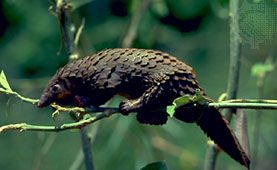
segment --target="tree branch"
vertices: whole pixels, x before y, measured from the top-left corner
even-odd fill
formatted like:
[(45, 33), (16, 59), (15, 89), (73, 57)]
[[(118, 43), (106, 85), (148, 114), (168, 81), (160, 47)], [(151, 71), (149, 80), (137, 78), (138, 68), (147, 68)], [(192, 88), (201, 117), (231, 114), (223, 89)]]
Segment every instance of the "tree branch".
[[(51, 106), (57, 110), (53, 113), (58, 112), (56, 113), (62, 112), (71, 113), (69, 112), (84, 114), (102, 112), (100, 113), (92, 116), (86, 119), (83, 119), (77, 122), (64, 124), (59, 126), (49, 126), (33, 125), (25, 123), (21, 123), (5, 125), (0, 127), (0, 133), (6, 131), (10, 130), (29, 131), (47, 131), (58, 132), (71, 129), (80, 129), (86, 126), (104, 118), (108, 117), (112, 115), (120, 112), (119, 108), (100, 107), (98, 108), (87, 108), (87, 109), (75, 107), (70, 108), (64, 107), (58, 105), (52, 104)], [(277, 110), (277, 101), (275, 100), (267, 100), (241, 99), (237, 99), (235, 100), (225, 100), (227, 101), (209, 103), (208, 106), (212, 107), (223, 108), (235, 108), (256, 109), (273, 109)], [(259, 101), (262, 103), (254, 103), (254, 101)]]
[[(229, 3), (230, 26), (230, 61), (229, 72), (227, 90), (227, 100), (230, 99), (235, 99), (237, 96), (238, 87), (239, 83), (240, 61), (240, 54), (241, 42), (239, 24), (239, 0), (230, 0)], [(218, 154), (214, 153), (218, 151), (216, 151), (216, 146), (214, 145), (210, 145), (208, 149), (207, 148), (207, 152), (211, 152), (206, 154), (204, 169), (207, 170), (213, 170), (215, 169), (216, 159)], [(232, 109), (227, 109), (222, 112), (229, 123), (232, 117)], [(211, 148), (210, 147), (213, 147), (213, 149)]]
[(140, 3), (140, 4), (134, 12), (130, 21), (128, 28), (124, 37), (122, 41), (122, 47), (127, 48), (132, 46), (135, 39), (137, 35), (139, 24), (147, 9), (150, 3), (150, 0), (142, 0)]
[[(62, 39), (62, 41), (64, 44), (70, 60), (74, 60), (80, 57), (77, 51), (77, 44), (74, 43), (75, 40), (76, 28), (72, 21), (71, 15), (72, 7), (69, 3), (68, 0), (57, 0), (56, 3), (56, 12), (59, 20), (61, 33)], [(81, 29), (83, 28), (81, 27), (80, 27)]]
[(10, 125), (1, 126), (0, 129), (0, 133), (6, 131), (10, 130), (29, 131), (47, 131), (58, 132), (71, 129), (80, 129), (88, 125), (106, 117), (108, 117), (114, 114), (119, 113), (117, 108), (114, 109), (107, 109), (103, 112), (89, 118), (85, 119), (83, 119), (77, 122), (64, 124), (59, 126), (49, 126), (33, 125), (25, 123), (9, 124)]
[[(77, 48), (80, 36), (82, 31), (84, 27), (84, 20), (83, 20), (81, 25), (76, 32), (76, 27), (72, 21), (72, 7), (69, 3), (68, 0), (57, 0), (56, 3), (56, 7), (62, 35), (62, 39), (65, 45), (67, 53), (68, 53), (70, 61), (78, 59), (80, 56), (78, 52), (78, 48)], [(87, 170), (93, 170), (93, 163), (91, 150), (90, 139), (89, 135), (87, 133), (85, 128), (80, 128), (81, 139), (83, 152), (84, 154), (85, 162), (85, 166)], [(77, 123), (84, 121), (84, 126), (86, 125), (86, 121), (84, 120), (79, 121), (79, 117), (75, 115), (72, 117), (76, 117), (78, 122)], [(94, 121), (94, 118), (90, 120)], [(80, 125), (76, 125), (77, 127)], [(83, 124), (82, 126), (79, 127), (83, 127)]]

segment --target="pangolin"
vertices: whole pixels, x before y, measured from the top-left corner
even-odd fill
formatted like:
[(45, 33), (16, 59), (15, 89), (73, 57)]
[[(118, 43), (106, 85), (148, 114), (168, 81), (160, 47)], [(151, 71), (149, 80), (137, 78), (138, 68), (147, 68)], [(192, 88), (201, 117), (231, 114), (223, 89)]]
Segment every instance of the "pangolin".
[[(122, 95), (127, 98), (121, 102), (119, 106), (121, 113), (126, 114), (133, 112), (137, 112), (137, 120), (141, 123), (156, 125), (166, 124), (168, 115), (165, 108), (172, 103), (175, 98), (188, 94), (188, 95), (195, 95), (196, 89), (200, 89), (202, 94), (207, 95), (199, 85), (193, 69), (188, 65), (174, 57), (166, 53), (159, 51), (145, 49), (125, 48), (116, 48), (114, 49), (108, 49), (101, 51), (96, 54), (77, 60), (66, 65), (55, 74), (45, 89), (38, 103), (38, 107), (43, 107), (47, 106), (53, 102), (62, 105), (85, 107), (97, 107), (105, 103), (115, 95)], [(241, 164), (249, 168), (250, 161), (240, 144), (227, 123), (216, 108), (206, 107), (194, 107), (189, 104), (176, 109), (174, 117), (182, 121), (190, 123), (194, 122), (224, 151)]]

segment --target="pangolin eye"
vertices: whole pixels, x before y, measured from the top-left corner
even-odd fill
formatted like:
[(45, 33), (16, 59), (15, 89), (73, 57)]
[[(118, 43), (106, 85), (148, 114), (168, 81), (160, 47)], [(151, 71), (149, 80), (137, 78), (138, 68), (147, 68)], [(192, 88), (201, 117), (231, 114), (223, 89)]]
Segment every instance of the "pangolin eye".
[(61, 86), (58, 84), (57, 84), (52, 87), (52, 91), (55, 92), (55, 93), (60, 91), (61, 90)]

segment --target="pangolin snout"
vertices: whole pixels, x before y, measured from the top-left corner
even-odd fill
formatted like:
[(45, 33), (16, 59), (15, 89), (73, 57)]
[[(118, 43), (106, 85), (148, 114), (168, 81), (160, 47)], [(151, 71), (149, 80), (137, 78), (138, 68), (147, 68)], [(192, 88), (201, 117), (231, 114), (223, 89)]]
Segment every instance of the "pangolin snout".
[(49, 105), (51, 105), (49, 104), (53, 101), (51, 99), (52, 97), (48, 95), (43, 94), (45, 95), (42, 95), (38, 103), (37, 104), (38, 107), (41, 108), (45, 107)]

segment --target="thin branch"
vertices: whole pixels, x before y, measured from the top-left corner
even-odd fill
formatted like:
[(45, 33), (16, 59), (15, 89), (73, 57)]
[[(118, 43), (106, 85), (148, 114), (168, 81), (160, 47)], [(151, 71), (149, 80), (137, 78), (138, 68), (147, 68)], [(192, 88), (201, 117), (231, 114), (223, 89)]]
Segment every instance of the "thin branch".
[(217, 159), (209, 159), (212, 158), (218, 157), (216, 156), (218, 155), (220, 150), (216, 146), (214, 142), (210, 140), (208, 140), (207, 144), (208, 146), (205, 157), (204, 170), (208, 170), (212, 168), (214, 168), (210, 166), (215, 166), (216, 160)]
[(38, 104), (36, 103), (40, 100), (36, 99), (33, 99), (25, 97), (14, 91), (12, 91), (0, 88), (0, 92), (7, 93), (5, 94), (16, 96), (14, 97), (18, 98), (24, 102), (30, 103), (33, 104)]
[(61, 33), (62, 35), (62, 43), (63, 41), (65, 46), (67, 53), (68, 51), (69, 59), (72, 60), (79, 58), (79, 55), (75, 52), (77, 52), (77, 45), (74, 43), (76, 31), (76, 28), (72, 21), (71, 15), (72, 7), (69, 3), (68, 0), (57, 0), (56, 3), (56, 12), (59, 20)]
[(262, 109), (273, 110), (277, 110), (277, 104), (275, 103), (276, 104), (264, 103), (238, 103), (230, 102), (232, 103), (224, 102), (221, 102), (217, 103), (209, 103), (208, 105), (213, 107), (220, 108), (228, 108), (239, 109), (237, 108), (244, 109), (253, 109), (257, 110), (257, 109), (261, 110)]
[(80, 131), (80, 133), (82, 145), (83, 156), (86, 169), (88, 170), (92, 170), (94, 169), (92, 161), (93, 160), (91, 152), (91, 144), (90, 139), (91, 141), (89, 134), (88, 136), (87, 128), (82, 128)]
[[(78, 121), (78, 122), (64, 124), (59, 126), (47, 126), (33, 125), (25, 123), (22, 123), (6, 125), (0, 127), (0, 133), (6, 131), (10, 130), (29, 131), (52, 131), (57, 132), (66, 130), (71, 129), (80, 129), (86, 126), (99, 120), (109, 116), (120, 112), (119, 108), (100, 107), (98, 108), (89, 108), (87, 109), (75, 107), (71, 108), (62, 107), (54, 104), (51, 105), (60, 112), (62, 111), (65, 112), (77, 112), (82, 114), (89, 113), (94, 113), (92, 117)], [(209, 103), (208, 106), (220, 108), (236, 108), (257, 109), (273, 109), (277, 110), (277, 103), (272, 103), (273, 101), (277, 102), (275, 100), (271, 101), (272, 100), (265, 100), (271, 102), (269, 103), (235, 103), (226, 101), (222, 102), (219, 102)], [(239, 100), (243, 100), (245, 101), (247, 99), (237, 99)], [(98, 114), (94, 114), (97, 112), (102, 112)], [(249, 100), (252, 101), (254, 100)]]
[[(238, 87), (239, 83), (239, 77), (241, 56), (240, 54), (241, 42), (239, 24), (239, 0), (234, 0), (230, 1), (230, 52), (230, 57), (229, 78), (227, 88), (227, 95), (226, 99), (235, 99), (237, 96)], [(231, 119), (232, 114), (232, 110), (228, 109), (227, 109), (223, 111), (223, 113), (228, 121), (232, 120)]]
[[(258, 111), (257, 111), (255, 116), (254, 119), (253, 145), (254, 147), (251, 155), (252, 161), (251, 169), (254, 170), (256, 169), (257, 160), (259, 148), (260, 138), (260, 130), (262, 118), (262, 116), (261, 116), (263, 112), (260, 110)], [(265, 80), (270, 72), (269, 72), (265, 70), (263, 71), (261, 71), (257, 76), (257, 80), (258, 96), (259, 98), (263, 98), (264, 96), (264, 92)], [(265, 64), (268, 64), (273, 62), (271, 57), (269, 55), (265, 62)], [(273, 71), (272, 69), (271, 71)]]
[(137, 35), (139, 24), (144, 15), (146, 10), (148, 7), (150, 3), (150, 0), (143, 0), (139, 3), (141, 3), (134, 12), (130, 21), (130, 23), (126, 32), (126, 34), (123, 39), (122, 42), (122, 47), (130, 47), (132, 46), (135, 39)]
[[(241, 56), (240, 55), (241, 42), (239, 24), (239, 0), (231, 0), (230, 2), (229, 0), (230, 30), (230, 61), (229, 72), (227, 90), (227, 98), (225, 99), (235, 99), (237, 96), (238, 87), (239, 83), (240, 61)], [(218, 154), (213, 153), (216, 152), (215, 145), (210, 145), (208, 149), (207, 150), (208, 153), (206, 154), (204, 170), (213, 170), (215, 169), (216, 159)], [(223, 113), (227, 120), (230, 121), (232, 117), (232, 109), (227, 109), (223, 111)], [(213, 149), (209, 148), (211, 147), (215, 147)]]
[[(76, 170), (80, 169), (81, 166), (84, 161), (84, 157), (83, 154), (82, 149), (80, 149), (77, 154), (74, 160), (69, 168), (69, 170)], [(99, 124), (95, 124), (94, 126), (90, 128), (88, 133), (90, 136), (90, 140), (91, 146), (95, 140), (97, 132), (99, 128)]]
[(49, 126), (33, 125), (25, 123), (21, 123), (5, 125), (1, 127), (0, 128), (0, 133), (6, 131), (10, 130), (29, 131), (47, 131), (58, 132), (67, 130), (72, 129), (80, 129), (88, 125), (106, 117), (108, 117), (114, 114), (119, 113), (118, 110), (119, 109), (107, 109), (106, 111), (95, 115), (95, 116), (85, 119), (81, 120), (77, 122), (64, 124), (59, 126)]
[(231, 99), (229, 100), (224, 100), (221, 102), (236, 103), (262, 103), (273, 104), (277, 104), (277, 100), (260, 99)]
[[(69, 55), (69, 60), (75, 60), (79, 58), (80, 56), (78, 52), (77, 48), (81, 33), (84, 27), (85, 22), (83, 20), (76, 33), (76, 28), (73, 22), (72, 21), (72, 7), (69, 3), (68, 0), (57, 0), (56, 3), (56, 7), (60, 25), (62, 35), (62, 39), (65, 45), (67, 51)], [(87, 133), (85, 128), (80, 128), (82, 147), (84, 155), (86, 168), (88, 170), (93, 170), (94, 168), (92, 157), (90, 141), (90, 138)], [(79, 121), (77, 118), (77, 124), (78, 123), (83, 121), (87, 122), (84, 120)], [(78, 117), (75, 113), (74, 117)], [(91, 120), (93, 120), (94, 121), (95, 120), (91, 118)]]

